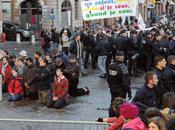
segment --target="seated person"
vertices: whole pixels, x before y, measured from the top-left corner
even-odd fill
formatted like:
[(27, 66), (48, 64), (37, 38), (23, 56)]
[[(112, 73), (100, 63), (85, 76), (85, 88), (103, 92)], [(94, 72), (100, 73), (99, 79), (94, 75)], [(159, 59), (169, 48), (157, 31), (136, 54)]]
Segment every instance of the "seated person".
[(163, 108), (162, 112), (167, 118), (172, 119), (170, 118), (175, 118), (175, 93), (173, 92), (168, 92), (164, 94), (162, 100), (162, 108)]
[(123, 99), (119, 97), (117, 97), (117, 99), (116, 97), (112, 103), (112, 108), (114, 111), (116, 115), (115, 117), (105, 118), (98, 118), (97, 121), (100, 122), (105, 122), (110, 123), (110, 126), (105, 130), (116, 130), (120, 128), (121, 128), (124, 123), (125, 119), (124, 117), (120, 115), (120, 113), (119, 109), (122, 104), (126, 103), (127, 102)]
[(143, 121), (140, 119), (139, 114), (139, 108), (135, 105), (131, 103), (125, 103), (121, 105), (120, 108), (120, 115), (121, 115), (125, 118), (125, 122), (123, 126), (122, 125), (122, 130), (129, 130), (127, 129), (134, 130), (147, 130), (147, 128)]
[(50, 98), (47, 104), (47, 107), (52, 107), (58, 109), (62, 108), (67, 104), (66, 102), (66, 98), (68, 94), (68, 83), (69, 85), (68, 81), (63, 74), (63, 69), (59, 68), (56, 71), (56, 75), (54, 81), (53, 87), (52, 89), (52, 93)]
[(8, 99), (10, 101), (15, 101), (13, 102), (17, 101), (22, 100), (23, 94), (24, 94), (24, 90), (23, 87), (24, 89), (24, 84), (23, 79), (20, 75), (19, 77), (17, 70), (14, 70), (13, 68), (12, 73), (12, 78), (9, 83), (8, 87), (8, 91), (10, 95)]

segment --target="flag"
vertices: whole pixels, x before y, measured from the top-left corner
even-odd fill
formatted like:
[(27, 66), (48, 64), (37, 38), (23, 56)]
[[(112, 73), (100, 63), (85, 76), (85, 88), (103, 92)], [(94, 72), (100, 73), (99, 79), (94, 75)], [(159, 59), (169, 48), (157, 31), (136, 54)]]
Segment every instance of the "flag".
[(139, 15), (138, 22), (138, 26), (140, 30), (145, 30), (146, 26), (146, 25), (140, 13)]

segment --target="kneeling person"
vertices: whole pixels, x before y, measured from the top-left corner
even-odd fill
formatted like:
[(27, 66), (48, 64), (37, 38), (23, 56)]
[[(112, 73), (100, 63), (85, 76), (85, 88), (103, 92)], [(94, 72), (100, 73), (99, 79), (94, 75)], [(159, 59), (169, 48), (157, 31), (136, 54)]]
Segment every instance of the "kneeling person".
[(9, 83), (8, 87), (8, 91), (10, 95), (8, 99), (10, 101), (15, 101), (13, 102), (17, 101), (22, 100), (22, 98), (24, 93), (23, 86), (24, 88), (23, 84), (23, 80), (21, 76), (19, 76), (16, 70), (12, 70), (12, 76), (13, 76)]
[(56, 71), (56, 75), (53, 86), (52, 90), (52, 94), (50, 98), (48, 103), (47, 104), (48, 107), (53, 107), (57, 109), (62, 108), (67, 104), (66, 102), (66, 98), (68, 94), (68, 83), (69, 85), (68, 81), (63, 74), (63, 69), (59, 68)]

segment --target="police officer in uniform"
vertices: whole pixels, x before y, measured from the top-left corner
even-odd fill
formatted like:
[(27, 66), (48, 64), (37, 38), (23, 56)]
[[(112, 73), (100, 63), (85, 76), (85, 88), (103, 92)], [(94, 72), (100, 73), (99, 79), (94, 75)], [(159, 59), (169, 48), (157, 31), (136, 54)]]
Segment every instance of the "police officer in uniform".
[[(115, 60), (111, 63), (110, 64), (108, 68), (107, 77), (107, 81), (109, 85), (111, 97), (111, 103), (112, 105), (112, 101), (117, 97), (119, 97), (126, 98), (126, 94), (128, 94), (128, 98), (130, 99), (132, 98), (130, 86), (130, 79), (129, 74), (127, 68), (124, 63), (124, 52), (122, 51), (117, 51), (115, 55)], [(111, 107), (109, 111), (109, 115), (110, 117), (114, 116), (114, 114), (112, 108)]]

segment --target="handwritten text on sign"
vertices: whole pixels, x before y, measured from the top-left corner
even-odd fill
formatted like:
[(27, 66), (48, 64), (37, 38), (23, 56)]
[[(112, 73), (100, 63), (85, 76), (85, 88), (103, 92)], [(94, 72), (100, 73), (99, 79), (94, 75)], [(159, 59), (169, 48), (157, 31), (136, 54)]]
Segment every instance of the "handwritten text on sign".
[(138, 1), (139, 0), (82, 0), (81, 3), (81, 5), (83, 17), (84, 20), (88, 20), (99, 19), (115, 17), (120, 16), (136, 16), (136, 12)]

